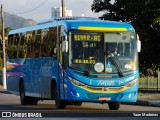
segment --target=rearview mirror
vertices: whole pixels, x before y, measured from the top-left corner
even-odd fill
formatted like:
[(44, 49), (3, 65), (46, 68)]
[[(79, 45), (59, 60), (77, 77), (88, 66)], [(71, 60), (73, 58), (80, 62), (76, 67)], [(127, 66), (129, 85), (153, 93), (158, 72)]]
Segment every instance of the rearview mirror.
[(66, 40), (62, 42), (62, 52), (68, 52), (68, 41)]
[(141, 52), (141, 41), (139, 39), (139, 35), (137, 33), (137, 52)]

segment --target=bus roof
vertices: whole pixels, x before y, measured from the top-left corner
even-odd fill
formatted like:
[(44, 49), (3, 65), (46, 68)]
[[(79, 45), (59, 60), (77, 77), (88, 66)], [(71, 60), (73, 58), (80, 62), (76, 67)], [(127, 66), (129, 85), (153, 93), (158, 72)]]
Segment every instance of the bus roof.
[(37, 30), (39, 29), (43, 29), (51, 27), (59, 26), (62, 25), (66, 27), (67, 33), (69, 29), (76, 30), (82, 30), (105, 31), (111, 32), (116, 31), (127, 31), (131, 30), (134, 31), (134, 29), (130, 24), (122, 22), (118, 22), (105, 20), (95, 19), (97, 18), (80, 17), (62, 17), (60, 18), (54, 18), (47, 20), (45, 20), (41, 22), (34, 26), (32, 26), (16, 29), (9, 32), (9, 34), (23, 33), (29, 31)]

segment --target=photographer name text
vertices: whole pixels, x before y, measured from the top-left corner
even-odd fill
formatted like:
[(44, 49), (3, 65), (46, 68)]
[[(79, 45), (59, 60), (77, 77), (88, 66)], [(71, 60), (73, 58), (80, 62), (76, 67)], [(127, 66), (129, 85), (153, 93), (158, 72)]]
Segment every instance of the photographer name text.
[(133, 113), (133, 116), (136, 117), (158, 117), (159, 116), (158, 113)]

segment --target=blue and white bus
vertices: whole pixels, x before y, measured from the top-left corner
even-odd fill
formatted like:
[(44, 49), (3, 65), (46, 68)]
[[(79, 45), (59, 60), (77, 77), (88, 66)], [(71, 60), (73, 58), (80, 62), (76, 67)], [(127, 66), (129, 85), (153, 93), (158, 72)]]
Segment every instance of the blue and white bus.
[(8, 56), (7, 63), (7, 88), (9, 92), (20, 96), (21, 105), (36, 105), (39, 100), (55, 100), (56, 109), (61, 109), (66, 108), (66, 105), (80, 105), (84, 102), (108, 103), (110, 110), (118, 110), (121, 102), (136, 102), (138, 91), (138, 78), (139, 74), (138, 61), (138, 53), (140, 50), (140, 43), (133, 27), (127, 23), (110, 21), (106, 21), (93, 18), (69, 17), (70, 18), (64, 17), (60, 18), (55, 18), (41, 22), (34, 26), (26, 27), (10, 31), (9, 35), (7, 51)]

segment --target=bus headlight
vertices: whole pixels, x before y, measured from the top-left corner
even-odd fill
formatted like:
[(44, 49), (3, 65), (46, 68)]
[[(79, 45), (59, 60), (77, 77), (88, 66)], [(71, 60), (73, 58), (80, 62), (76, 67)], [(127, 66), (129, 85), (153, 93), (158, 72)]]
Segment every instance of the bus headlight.
[(137, 79), (134, 80), (126, 84), (125, 86), (130, 87), (134, 85), (134, 83), (135, 85), (138, 80), (139, 79)]
[(68, 77), (70, 81), (74, 84), (78, 86), (85, 86), (85, 84), (81, 82), (70, 77)]

